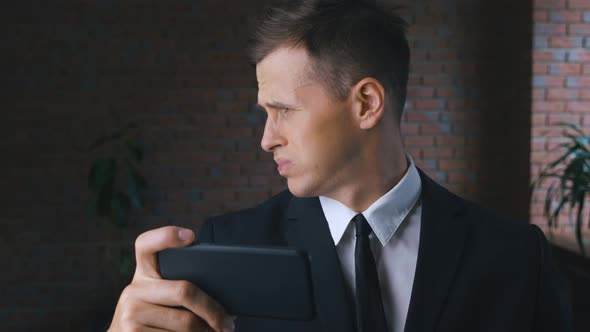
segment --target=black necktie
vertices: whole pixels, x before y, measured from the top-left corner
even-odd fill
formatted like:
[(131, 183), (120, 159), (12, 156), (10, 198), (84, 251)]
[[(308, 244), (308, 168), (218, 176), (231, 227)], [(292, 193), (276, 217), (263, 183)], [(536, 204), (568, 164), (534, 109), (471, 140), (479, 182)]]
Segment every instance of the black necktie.
[(386, 332), (387, 330), (383, 306), (380, 292), (381, 291), (374, 257), (370, 248), (369, 236), (371, 229), (365, 217), (361, 214), (357, 214), (353, 219), (356, 225), (355, 269), (356, 287), (356, 295), (355, 300), (356, 306), (357, 332)]

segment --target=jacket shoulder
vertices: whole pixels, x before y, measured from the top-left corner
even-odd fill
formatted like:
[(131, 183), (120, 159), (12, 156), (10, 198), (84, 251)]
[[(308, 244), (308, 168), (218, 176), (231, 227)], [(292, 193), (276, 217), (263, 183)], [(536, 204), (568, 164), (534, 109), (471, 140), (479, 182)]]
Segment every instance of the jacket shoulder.
[(526, 221), (513, 219), (505, 216), (492, 209), (483, 206), (473, 201), (463, 198), (456, 194), (451, 192), (430, 178), (424, 173), (420, 171), (422, 179), (423, 191), (423, 195), (428, 196), (428, 201), (431, 211), (430, 215), (437, 216), (441, 211), (446, 211), (463, 222), (464, 227), (468, 227), (470, 236), (474, 236), (483, 241), (487, 239), (494, 240), (503, 240), (508, 241), (512, 238), (521, 240), (525, 237), (535, 237), (535, 232)]
[(524, 220), (518, 220), (514, 218), (508, 217), (492, 209), (480, 205), (471, 201), (465, 200), (466, 217), (470, 222), (472, 230), (476, 235), (484, 236), (490, 239), (500, 240), (502, 242), (511, 241), (520, 241), (524, 239), (537, 241), (537, 235), (534, 227)]
[(197, 242), (203, 242), (223, 244), (264, 245), (280, 245), (284, 242), (283, 235), (283, 229), (289, 204), (293, 196), (288, 190), (284, 190), (276, 195), (254, 207), (220, 215), (208, 218), (203, 224), (199, 232)]

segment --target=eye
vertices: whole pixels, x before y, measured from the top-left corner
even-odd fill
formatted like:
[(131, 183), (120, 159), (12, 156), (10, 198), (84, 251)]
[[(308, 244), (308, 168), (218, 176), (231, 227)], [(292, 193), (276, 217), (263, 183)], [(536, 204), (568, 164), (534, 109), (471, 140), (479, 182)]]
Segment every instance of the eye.
[(281, 117), (285, 117), (287, 114), (291, 109), (287, 108), (282, 108), (278, 109), (278, 112)]

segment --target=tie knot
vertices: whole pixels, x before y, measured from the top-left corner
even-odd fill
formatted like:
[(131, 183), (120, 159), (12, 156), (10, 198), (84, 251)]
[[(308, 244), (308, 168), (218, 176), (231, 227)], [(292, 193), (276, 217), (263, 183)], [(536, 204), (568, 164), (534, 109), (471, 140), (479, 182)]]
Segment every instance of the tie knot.
[(356, 236), (367, 236), (371, 233), (371, 229), (365, 217), (361, 214), (357, 214), (353, 219), (355, 223), (356, 229)]

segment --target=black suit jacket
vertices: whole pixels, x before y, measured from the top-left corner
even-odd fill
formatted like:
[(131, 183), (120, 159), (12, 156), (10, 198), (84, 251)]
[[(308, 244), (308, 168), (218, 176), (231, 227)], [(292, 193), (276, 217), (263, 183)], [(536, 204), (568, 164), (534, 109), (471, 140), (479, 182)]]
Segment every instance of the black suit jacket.
[[(428, 332), (489, 331), (497, 332), (554, 331), (573, 332), (569, 297), (551, 255), (550, 249), (542, 231), (536, 226), (506, 220), (449, 192), (420, 171), (422, 182), (422, 211), (420, 239), (416, 270), (406, 323), (405, 332)], [(295, 331), (327, 331), (354, 332), (354, 313), (346, 290), (333, 240), (318, 198), (296, 198), (286, 190), (257, 207), (209, 219), (202, 225), (197, 241), (221, 244), (287, 246), (305, 250), (310, 254), (314, 293), (317, 306), (317, 318), (311, 322), (297, 322), (239, 317), (236, 321), (236, 332)]]

